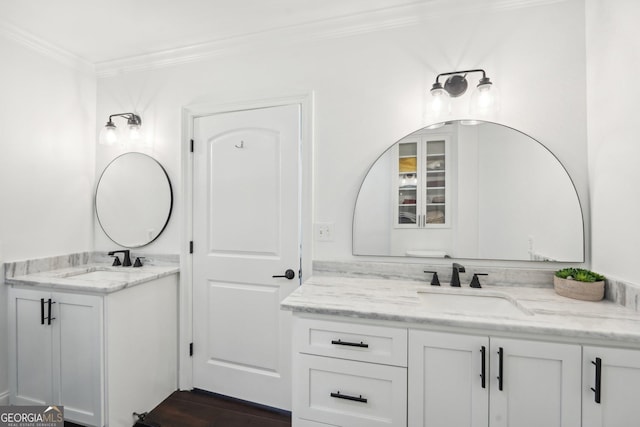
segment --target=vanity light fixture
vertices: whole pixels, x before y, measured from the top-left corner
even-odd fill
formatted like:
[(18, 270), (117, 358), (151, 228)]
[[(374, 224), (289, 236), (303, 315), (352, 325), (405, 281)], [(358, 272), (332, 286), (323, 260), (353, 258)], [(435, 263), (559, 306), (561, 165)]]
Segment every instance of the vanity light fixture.
[[(497, 110), (498, 104), (497, 90), (486, 74), (484, 70), (480, 69), (474, 69), (472, 70), (467, 70), (442, 73), (437, 76), (430, 92), (432, 96), (429, 106), (429, 115), (436, 117), (450, 112), (451, 108), (451, 98), (456, 98), (462, 96), (466, 91), (468, 87), (467, 74), (472, 73), (482, 73), (482, 76), (471, 97), (470, 112), (476, 114), (480, 113), (485, 113)], [(439, 80), (442, 76), (447, 78), (443, 85)]]
[(119, 131), (113, 122), (112, 117), (122, 117), (127, 119), (128, 137), (131, 142), (134, 142), (142, 140), (142, 134), (140, 130), (141, 124), (141, 118), (139, 115), (132, 113), (119, 113), (110, 115), (108, 121), (100, 133), (99, 140), (100, 144), (109, 145), (113, 145), (119, 141)]

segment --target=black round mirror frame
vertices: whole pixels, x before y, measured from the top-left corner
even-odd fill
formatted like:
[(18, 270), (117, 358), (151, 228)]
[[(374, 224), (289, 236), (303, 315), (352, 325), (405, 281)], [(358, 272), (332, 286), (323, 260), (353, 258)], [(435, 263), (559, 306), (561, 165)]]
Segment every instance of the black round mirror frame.
[[(137, 248), (145, 246), (157, 240), (166, 228), (170, 220), (173, 208), (173, 190), (170, 178), (166, 170), (162, 165), (162, 164), (152, 157), (146, 154), (138, 152), (127, 152), (118, 156), (109, 162), (102, 172), (98, 181), (94, 195), (94, 210), (100, 226), (105, 234), (111, 241), (120, 246), (130, 248)], [(153, 161), (160, 169), (166, 179), (169, 195), (169, 205), (166, 219), (159, 232), (151, 239), (140, 244), (134, 245), (127, 245), (117, 241), (107, 230), (100, 218), (100, 215), (98, 209), (98, 193), (105, 174), (114, 163), (125, 156), (133, 154), (144, 156)]]

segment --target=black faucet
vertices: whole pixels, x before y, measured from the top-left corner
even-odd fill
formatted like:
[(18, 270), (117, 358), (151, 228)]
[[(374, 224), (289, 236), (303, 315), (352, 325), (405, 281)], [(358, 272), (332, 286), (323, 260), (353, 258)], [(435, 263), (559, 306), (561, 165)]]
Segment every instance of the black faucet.
[(453, 263), (452, 268), (452, 277), (450, 282), (450, 286), (455, 287), (461, 287), (460, 282), (459, 273), (461, 272), (465, 273), (465, 267), (457, 263)]
[(124, 259), (121, 266), (125, 267), (132, 266), (131, 260), (130, 257), (130, 250), (115, 250), (117, 251), (112, 251), (108, 253), (109, 256), (113, 256), (117, 253), (123, 253), (124, 255)]

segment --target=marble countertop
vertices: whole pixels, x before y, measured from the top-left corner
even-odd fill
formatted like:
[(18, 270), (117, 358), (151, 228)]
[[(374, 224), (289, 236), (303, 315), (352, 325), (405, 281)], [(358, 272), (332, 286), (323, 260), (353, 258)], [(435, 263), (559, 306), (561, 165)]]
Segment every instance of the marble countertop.
[(9, 285), (30, 286), (58, 290), (107, 294), (180, 272), (179, 267), (175, 265), (145, 265), (141, 267), (115, 267), (97, 263), (93, 263), (21, 275), (5, 278), (5, 283)]
[[(466, 288), (454, 288), (444, 285), (440, 287), (431, 286), (425, 282), (381, 279), (315, 276), (308, 280), (281, 303), (282, 309), (300, 313), (343, 316), (354, 318), (400, 322), (419, 325), (497, 331), (580, 339), (589, 342), (604, 342), (636, 347), (640, 346), (640, 313), (610, 301), (589, 302), (570, 299), (557, 295), (551, 286), (547, 288), (520, 286), (485, 286), (481, 289)], [(444, 293), (470, 300), (464, 296), (490, 296), (493, 302), (504, 303), (507, 310), (500, 309), (479, 313), (473, 303), (441, 304), (432, 310), (424, 303), (430, 295)]]

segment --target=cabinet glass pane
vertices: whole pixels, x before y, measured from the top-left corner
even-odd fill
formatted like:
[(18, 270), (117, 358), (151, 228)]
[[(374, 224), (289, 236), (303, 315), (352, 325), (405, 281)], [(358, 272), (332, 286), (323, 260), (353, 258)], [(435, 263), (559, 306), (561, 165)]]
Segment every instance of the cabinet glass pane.
[(416, 224), (416, 205), (411, 206), (407, 206), (401, 205), (398, 210), (398, 224)]
[(417, 143), (400, 143), (399, 146), (399, 156), (402, 157), (409, 157), (413, 156), (413, 157), (417, 156)]
[(443, 140), (438, 140), (434, 141), (428, 141), (427, 144), (427, 151), (428, 155), (440, 155), (444, 156), (445, 152), (445, 141)]
[(412, 189), (400, 189), (398, 197), (398, 201), (400, 205), (411, 205), (411, 204), (415, 205), (416, 203), (416, 189), (414, 188)]
[(444, 188), (446, 183), (445, 182), (445, 173), (443, 172), (435, 172), (433, 173), (427, 173), (426, 176), (426, 185), (428, 189), (433, 187)]
[(445, 205), (439, 206), (428, 205), (426, 208), (427, 209), (426, 220), (426, 224), (445, 224)]

